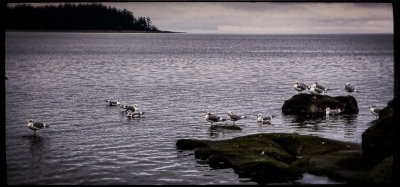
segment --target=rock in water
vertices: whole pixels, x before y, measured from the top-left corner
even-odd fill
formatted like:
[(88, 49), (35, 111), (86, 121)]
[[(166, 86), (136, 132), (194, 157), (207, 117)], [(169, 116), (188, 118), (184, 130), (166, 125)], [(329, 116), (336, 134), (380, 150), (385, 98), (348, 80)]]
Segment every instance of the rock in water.
[(395, 147), (395, 140), (394, 111), (394, 100), (388, 102), (388, 105), (379, 112), (379, 118), (371, 122), (372, 125), (362, 134), (362, 148), (364, 156), (367, 160), (374, 162), (378, 162), (383, 159), (389, 156), (393, 155)]
[[(215, 168), (232, 168), (240, 177), (249, 178), (261, 184), (292, 181), (301, 178), (303, 171), (300, 165), (294, 164), (298, 158), (319, 155), (329, 155), (334, 152), (355, 150), (361, 152), (360, 144), (344, 142), (313, 136), (279, 133), (273, 133), (269, 134), (257, 134), (244, 136), (231, 139), (218, 141), (200, 140), (181, 139), (177, 141), (176, 145), (178, 149), (185, 150), (195, 150), (195, 158), (201, 160)], [(307, 161), (307, 164), (301, 163), (304, 165), (310, 166)], [(329, 161), (329, 159), (321, 159)]]
[(344, 110), (341, 114), (356, 114), (359, 112), (358, 105), (356, 100), (353, 96), (347, 95), (349, 96), (343, 96), (333, 97), (325, 95), (321, 95), (313, 96), (309, 94), (298, 94), (289, 99), (285, 101), (282, 107), (282, 111), (284, 114), (307, 115), (325, 115), (325, 109), (328, 107), (332, 109), (339, 109)]

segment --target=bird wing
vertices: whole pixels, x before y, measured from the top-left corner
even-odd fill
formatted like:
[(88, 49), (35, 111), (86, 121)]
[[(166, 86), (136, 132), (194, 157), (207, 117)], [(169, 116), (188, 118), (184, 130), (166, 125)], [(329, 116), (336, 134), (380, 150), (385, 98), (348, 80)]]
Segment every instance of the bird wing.
[(211, 115), (213, 114), (209, 115), (208, 120), (216, 122), (219, 121), (220, 117), (215, 115)]
[(350, 85), (346, 85), (345, 88), (347, 90), (352, 92), (356, 89), (354, 87)]
[(264, 120), (271, 120), (271, 116), (267, 116), (262, 119)]
[(315, 86), (314, 91), (318, 93), (323, 93), (323, 90), (317, 87), (316, 88)]
[(229, 118), (233, 120), (237, 120), (241, 119), (241, 116), (234, 114), (230, 115)]
[(39, 128), (40, 128), (40, 129), (45, 127), (46, 125), (43, 123), (39, 122), (35, 122), (33, 125), (34, 127)]
[(296, 87), (303, 89), (301, 90), (306, 90), (308, 88), (304, 85), (300, 84)]

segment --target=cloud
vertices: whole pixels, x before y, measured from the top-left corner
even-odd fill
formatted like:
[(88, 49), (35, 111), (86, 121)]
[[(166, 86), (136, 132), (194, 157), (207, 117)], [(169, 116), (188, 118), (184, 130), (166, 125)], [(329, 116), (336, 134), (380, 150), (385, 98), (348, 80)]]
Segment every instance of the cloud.
[(391, 3), (322, 3), (306, 2), (308, 3), (260, 2), (251, 3), (245, 2), (148, 2), (128, 2), (126, 3), (102, 3), (121, 9), (126, 9), (133, 12), (134, 16), (141, 16), (150, 17), (153, 24), (162, 30), (166, 30), (199, 33), (263, 33), (267, 34), (296, 33), (393, 33), (393, 12)]

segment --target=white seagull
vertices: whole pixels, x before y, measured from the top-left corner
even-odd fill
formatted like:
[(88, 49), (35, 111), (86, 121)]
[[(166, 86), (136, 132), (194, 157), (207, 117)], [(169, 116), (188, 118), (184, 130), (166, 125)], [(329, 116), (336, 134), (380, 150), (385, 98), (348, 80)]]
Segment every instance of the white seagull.
[(327, 107), (326, 110), (326, 115), (337, 115), (344, 111), (345, 110), (337, 109), (330, 109), (330, 107)]
[(132, 113), (132, 110), (134, 112), (135, 111), (135, 107), (134, 106), (124, 105), (120, 105), (121, 108), (126, 109), (126, 113), (129, 109)]
[(325, 91), (329, 91), (331, 89), (328, 89), (317, 82), (316, 82), (310, 87), (316, 87), (324, 91), (325, 93)]
[(214, 115), (209, 112), (208, 111), (205, 117), (206, 120), (211, 123), (212, 126), (214, 122), (225, 121), (227, 120), (220, 117), (221, 116)]
[(318, 95), (322, 93), (325, 93), (323, 90), (317, 87), (313, 87), (313, 86), (308, 90), (311, 95)]
[(244, 116), (233, 114), (230, 110), (228, 113), (228, 119), (234, 122), (233, 123), (234, 125), (235, 121), (239, 121), (238, 120), (247, 118), (248, 117)]
[(127, 110), (127, 116), (130, 120), (130, 118), (141, 117), (141, 115), (143, 115), (146, 113), (137, 111), (132, 112), (131, 110)]
[(258, 119), (258, 122), (263, 123), (270, 123), (270, 121), (272, 118), (272, 117), (268, 115), (269, 116), (263, 117), (263, 116), (260, 112), (258, 115), (257, 121)]
[(380, 118), (379, 117), (379, 112), (383, 109), (377, 109), (375, 105), (372, 105), (370, 108), (370, 112), (376, 116), (376, 119)]
[(35, 121), (31, 119), (31, 120), (28, 121), (27, 127), (32, 130), (33, 130), (36, 136), (36, 131), (42, 129), (50, 127), (44, 123), (39, 122), (35, 122)]
[(348, 92), (358, 92), (355, 88), (355, 87), (350, 85), (350, 83), (346, 83), (345, 86), (345, 90)]
[(107, 100), (103, 100), (108, 103), (109, 106), (119, 106), (120, 104), (120, 100), (118, 99), (115, 101)]
[(299, 93), (303, 93), (301, 92), (305, 90), (308, 89), (308, 86), (304, 84), (299, 81), (297, 81), (293, 86), (295, 90)]

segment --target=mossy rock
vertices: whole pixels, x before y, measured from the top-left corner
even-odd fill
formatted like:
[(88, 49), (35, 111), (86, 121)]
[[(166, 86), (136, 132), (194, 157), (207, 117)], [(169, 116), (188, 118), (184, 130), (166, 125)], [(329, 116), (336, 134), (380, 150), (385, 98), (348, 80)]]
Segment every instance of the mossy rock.
[(176, 144), (178, 149), (193, 149), (194, 145), (199, 145), (195, 150), (195, 157), (205, 162), (214, 168), (233, 168), (236, 173), (241, 177), (251, 178), (255, 181), (261, 184), (267, 183), (292, 181), (302, 177), (303, 169), (299, 167), (302, 164), (292, 164), (300, 157), (325, 154), (341, 150), (360, 150), (360, 145), (352, 143), (344, 142), (322, 138), (315, 136), (310, 136), (294, 134), (278, 133), (272, 133), (270, 134), (257, 134), (234, 138), (227, 140), (216, 141), (200, 140), (190, 140), (184, 139), (178, 140)]
[(308, 115), (325, 115), (325, 110), (328, 106), (332, 109), (339, 109), (344, 110), (343, 114), (356, 114), (359, 112), (358, 105), (356, 100), (353, 96), (347, 95), (349, 96), (343, 96), (333, 97), (326, 95), (321, 95), (313, 96), (309, 94), (296, 94), (290, 99), (285, 101), (282, 107), (282, 112), (285, 114)]

